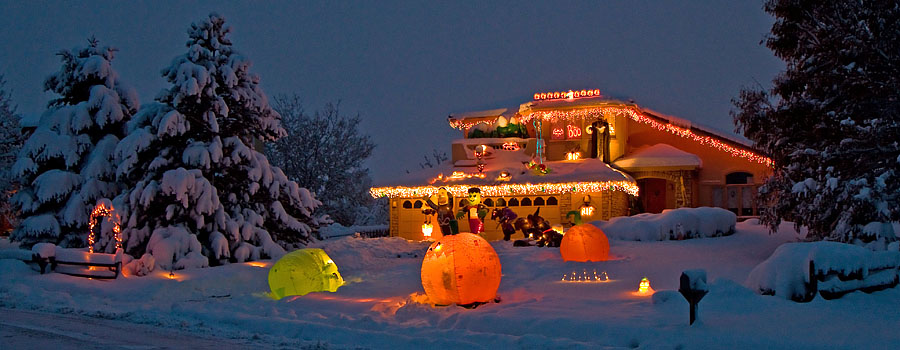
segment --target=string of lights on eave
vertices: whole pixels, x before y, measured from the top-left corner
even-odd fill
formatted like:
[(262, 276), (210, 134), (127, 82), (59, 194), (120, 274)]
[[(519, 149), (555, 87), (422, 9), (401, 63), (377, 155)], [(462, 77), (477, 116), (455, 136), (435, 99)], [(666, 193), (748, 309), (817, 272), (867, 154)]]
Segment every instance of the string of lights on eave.
[[(519, 116), (519, 122), (528, 122), (538, 118), (544, 122), (571, 121), (582, 118), (600, 117), (604, 115), (614, 115), (623, 113), (629, 118), (639, 123), (646, 124), (655, 129), (670, 133), (728, 153), (732, 156), (746, 159), (750, 161), (765, 165), (770, 168), (774, 166), (774, 162), (770, 158), (760, 155), (748, 150), (733, 146), (712, 136), (699, 135), (688, 129), (677, 126), (670, 123), (663, 123), (645, 115), (632, 107), (608, 106), (606, 107), (598, 107), (568, 110), (535, 111), (524, 115)], [(459, 129), (464, 130), (485, 121), (481, 120), (476, 121), (450, 120), (450, 126)]]
[(370, 189), (370, 194), (376, 198), (414, 198), (435, 195), (440, 187), (445, 188), (455, 196), (460, 197), (466, 196), (470, 187), (479, 187), (483, 196), (494, 197), (520, 195), (549, 195), (571, 193), (594, 193), (608, 190), (625, 192), (632, 195), (638, 195), (639, 189), (635, 183), (630, 181), (606, 181), (602, 182), (577, 182), (525, 184), (468, 185), (464, 184), (415, 186), (374, 187)]

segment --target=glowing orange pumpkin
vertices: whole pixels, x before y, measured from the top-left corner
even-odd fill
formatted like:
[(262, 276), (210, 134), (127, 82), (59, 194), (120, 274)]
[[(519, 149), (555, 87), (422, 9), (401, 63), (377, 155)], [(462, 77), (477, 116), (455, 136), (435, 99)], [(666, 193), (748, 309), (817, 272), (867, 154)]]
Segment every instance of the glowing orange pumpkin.
[(479, 236), (471, 233), (460, 233), (456, 235), (444, 236), (430, 246), (423, 260), (421, 271), (422, 284), (426, 294), (432, 303), (440, 305), (458, 304), (465, 305), (480, 302), (487, 302), (494, 299), (501, 280), (501, 265), (498, 255), (486, 240)]
[(560, 245), (560, 252), (564, 261), (576, 261), (580, 262), (593, 261), (604, 261), (608, 260), (610, 247), (608, 239), (602, 230), (591, 224), (583, 224), (574, 226), (566, 231)]

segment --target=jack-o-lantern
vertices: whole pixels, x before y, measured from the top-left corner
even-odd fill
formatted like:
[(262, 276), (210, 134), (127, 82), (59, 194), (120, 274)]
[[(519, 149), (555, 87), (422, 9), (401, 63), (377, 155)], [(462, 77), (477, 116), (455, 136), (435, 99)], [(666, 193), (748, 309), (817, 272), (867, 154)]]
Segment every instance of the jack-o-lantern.
[(313, 292), (326, 291), (335, 292), (344, 282), (334, 262), (322, 249), (314, 248), (307, 248), (294, 251), (284, 256), (275, 263), (269, 271), (268, 280), (272, 297), (280, 299), (286, 296), (296, 295), (301, 296)]
[(423, 260), (421, 271), (422, 285), (432, 304), (443, 305), (457, 304), (464, 305), (490, 301), (494, 299), (501, 280), (501, 266), (499, 258), (495, 251), (485, 239), (471, 233), (460, 233), (456, 235), (444, 236), (430, 246)]
[(591, 224), (581, 224), (572, 227), (567, 231), (562, 240), (560, 247), (560, 252), (564, 261), (576, 261), (580, 262), (593, 261), (604, 261), (608, 260), (610, 247), (608, 239), (602, 230)]

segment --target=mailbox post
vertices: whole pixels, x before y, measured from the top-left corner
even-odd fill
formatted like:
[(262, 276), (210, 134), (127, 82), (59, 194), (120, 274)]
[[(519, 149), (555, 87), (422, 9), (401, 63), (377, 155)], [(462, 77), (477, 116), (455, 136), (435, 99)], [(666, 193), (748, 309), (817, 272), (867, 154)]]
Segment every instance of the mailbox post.
[(708, 288), (706, 282), (706, 271), (701, 269), (696, 269), (694, 270), (687, 270), (682, 273), (680, 279), (680, 286), (679, 291), (690, 304), (690, 324), (692, 325), (695, 321), (697, 317), (698, 303), (708, 292)]

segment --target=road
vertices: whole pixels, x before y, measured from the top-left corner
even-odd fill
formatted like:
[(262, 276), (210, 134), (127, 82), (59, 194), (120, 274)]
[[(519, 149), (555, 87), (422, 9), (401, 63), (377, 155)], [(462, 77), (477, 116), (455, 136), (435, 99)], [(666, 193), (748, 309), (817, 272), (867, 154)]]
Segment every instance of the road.
[(0, 350), (25, 349), (78, 350), (97, 349), (192, 349), (200, 350), (212, 349), (271, 349), (270, 345), (230, 339), (222, 339), (200, 336), (176, 330), (120, 321), (66, 314), (65, 315), (12, 309), (0, 309)]

